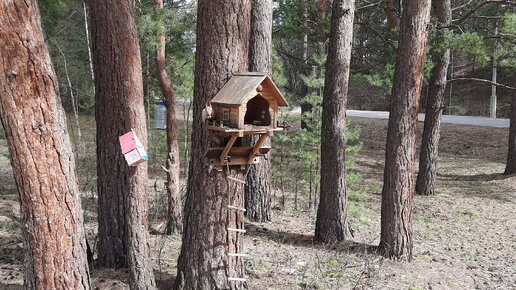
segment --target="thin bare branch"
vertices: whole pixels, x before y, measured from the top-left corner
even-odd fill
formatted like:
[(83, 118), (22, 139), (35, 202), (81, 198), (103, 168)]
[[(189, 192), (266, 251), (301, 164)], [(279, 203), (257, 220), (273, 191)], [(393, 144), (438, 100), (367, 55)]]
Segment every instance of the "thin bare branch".
[(289, 58), (294, 59), (298, 61), (303, 62), (303, 60), (302, 59), (287, 52), (277, 47), (276, 46), (276, 51), (277, 51), (281, 54)]
[(355, 24), (360, 24), (376, 34), (381, 39), (394, 50), (395, 50), (395, 48), (393, 44), (389, 40), (385, 38), (383, 34), (378, 31), (372, 26), (367, 22), (359, 16), (357, 16), (358, 20), (360, 20), (360, 22), (355, 22)]
[(357, 69), (352, 69), (351, 72), (352, 73), (354, 74), (359, 73), (365, 72), (376, 68), (381, 65), (385, 63), (377, 63), (373, 65), (365, 68)]
[(516, 87), (512, 87), (502, 84), (498, 83), (483, 79), (473, 78), (456, 78), (448, 80), (449, 83), (453, 82), (462, 81), (469, 81), (480, 82), (492, 85), (506, 89), (511, 90), (516, 90)]
[(463, 8), (470, 5), (473, 1), (474, 0), (469, 0), (471, 1), (467, 1), (469, 2), (460, 6), (456, 7), (453, 8), (452, 11), (455, 11)]
[(56, 47), (57, 47), (60, 54), (62, 55), (64, 64), (65, 72), (70, 92), (72, 105), (73, 110), (77, 127), (79, 139), (82, 137), (79, 123), (78, 118), (78, 109), (76, 105), (77, 104), (76, 99), (73, 93), (73, 89), (69, 76), (68, 72), (67, 63), (65, 55), (58, 44), (55, 41)]
[(464, 21), (470, 16), (478, 11), (479, 9), (488, 4), (494, 4), (505, 5), (516, 6), (516, 2), (514, 1), (484, 1), (467, 13), (461, 18), (459, 20), (455, 20), (457, 25), (459, 25)]
[(374, 6), (378, 6), (383, 2), (386, 0), (382, 0), (380, 1), (366, 5), (365, 5), (361, 7), (356, 8), (356, 11), (360, 11), (360, 10), (368, 8)]

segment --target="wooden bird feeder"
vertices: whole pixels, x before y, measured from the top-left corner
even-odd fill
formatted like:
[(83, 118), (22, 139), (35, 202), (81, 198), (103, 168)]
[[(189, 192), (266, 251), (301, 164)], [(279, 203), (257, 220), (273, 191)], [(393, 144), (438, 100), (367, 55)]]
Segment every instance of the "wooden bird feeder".
[[(209, 148), (205, 155), (213, 165), (245, 165), (259, 162), (257, 155), (265, 154), (270, 150), (270, 146), (263, 146), (267, 136), (272, 136), (274, 131), (281, 131), (277, 124), (279, 106), (287, 107), (288, 103), (268, 75), (264, 73), (249, 72), (234, 74), (230, 79), (211, 101), (215, 116), (214, 121), (206, 125), (213, 140), (219, 140), (218, 144)], [(247, 146), (246, 138), (250, 135), (261, 135), (255, 146)]]

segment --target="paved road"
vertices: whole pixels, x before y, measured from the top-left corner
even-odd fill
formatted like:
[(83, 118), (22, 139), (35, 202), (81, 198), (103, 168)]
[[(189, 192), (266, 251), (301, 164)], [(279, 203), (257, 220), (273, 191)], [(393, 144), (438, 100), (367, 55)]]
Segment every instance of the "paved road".
[[(509, 128), (509, 119), (496, 119), (484, 117), (463, 116), (449, 115), (442, 115), (442, 123), (457, 124), (465, 125), (482, 126), (488, 127)], [(389, 119), (389, 112), (383, 111), (369, 111), (347, 110), (347, 116), (360, 117), (382, 119)], [(423, 122), (426, 114), (420, 113), (418, 116), (418, 121)]]
[[(461, 116), (449, 115), (442, 115), (442, 123), (456, 124), (478, 126), (492, 127), (505, 128), (509, 128), (509, 119), (495, 119), (484, 117)], [(347, 110), (347, 116), (354, 117), (359, 117), (381, 119), (389, 119), (389, 112), (385, 111), (367, 111), (351, 110)], [(420, 113), (418, 117), (419, 122), (424, 122), (425, 114)], [(291, 111), (300, 114), (300, 108), (298, 107)]]

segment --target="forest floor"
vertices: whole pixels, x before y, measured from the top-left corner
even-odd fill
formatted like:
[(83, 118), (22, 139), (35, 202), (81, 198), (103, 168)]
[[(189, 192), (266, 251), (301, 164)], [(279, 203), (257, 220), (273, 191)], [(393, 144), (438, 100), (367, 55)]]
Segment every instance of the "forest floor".
[[(349, 241), (335, 244), (321, 244), (312, 242), (316, 212), (308, 207), (307, 194), (300, 194), (300, 210), (294, 210), (293, 192), (286, 192), (285, 208), (281, 204), (281, 193), (276, 192), (271, 223), (246, 223), (245, 249), (248, 254), (245, 265), (249, 289), (287, 289), (298, 288), (321, 289), (474, 289), (516, 289), (516, 176), (503, 176), (507, 146), (507, 129), (443, 124), (438, 169), (437, 192), (435, 196), (414, 196), (414, 260), (409, 263), (384, 259), (374, 252), (380, 238), (380, 210), (387, 120), (351, 118), (352, 125), (361, 127), (362, 149), (357, 156), (353, 170), (362, 176), (361, 182), (352, 186), (363, 189), (349, 201), (349, 213), (355, 233)], [(23, 247), (18, 219), (19, 204), (5, 140), (0, 140), (0, 289), (22, 289)], [(151, 166), (151, 181), (149, 186), (151, 238), (150, 243), (155, 264), (155, 276), (161, 289), (169, 289), (176, 273), (176, 265), (181, 242), (180, 235), (169, 236), (157, 234), (163, 227), (162, 206), (164, 174)], [(82, 118), (83, 138), (77, 165), (85, 212), (86, 231), (91, 245), (95, 248), (96, 226), (96, 197), (94, 191), (94, 130), (88, 126), (92, 119)], [(90, 279), (96, 289), (128, 289), (127, 269), (114, 270), (93, 268)]]

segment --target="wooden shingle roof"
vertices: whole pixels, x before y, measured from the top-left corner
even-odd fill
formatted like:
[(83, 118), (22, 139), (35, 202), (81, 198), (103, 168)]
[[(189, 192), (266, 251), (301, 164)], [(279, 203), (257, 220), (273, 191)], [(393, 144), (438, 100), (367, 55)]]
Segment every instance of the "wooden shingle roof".
[(261, 83), (265, 90), (266, 86), (277, 100), (279, 106), (288, 106), (287, 102), (278, 89), (266, 73), (248, 72), (246, 73), (238, 73), (234, 74), (219, 92), (215, 96), (211, 101), (212, 104), (222, 104), (232, 106), (240, 106), (250, 97), (255, 97), (250, 94), (252, 94)]

